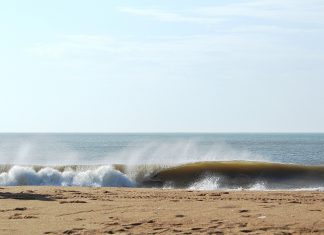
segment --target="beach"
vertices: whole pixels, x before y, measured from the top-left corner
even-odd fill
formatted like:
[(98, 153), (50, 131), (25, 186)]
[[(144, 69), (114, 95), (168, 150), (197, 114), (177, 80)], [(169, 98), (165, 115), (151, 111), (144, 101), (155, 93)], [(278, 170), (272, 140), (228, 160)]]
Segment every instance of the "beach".
[(31, 186), (0, 187), (0, 234), (138, 234), (289, 234), (324, 234), (324, 193), (316, 191), (201, 191), (170, 189), (117, 188), (101, 187), (65, 187)]

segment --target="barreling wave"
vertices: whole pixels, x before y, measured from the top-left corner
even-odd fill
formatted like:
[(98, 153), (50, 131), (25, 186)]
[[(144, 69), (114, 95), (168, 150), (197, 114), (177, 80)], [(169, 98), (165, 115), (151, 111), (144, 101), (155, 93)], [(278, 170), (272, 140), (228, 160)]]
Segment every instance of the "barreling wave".
[(148, 181), (152, 183), (173, 185), (174, 187), (185, 188), (187, 187), (209, 189), (235, 189), (239, 188), (256, 189), (285, 189), (312, 188), (324, 186), (324, 166), (311, 166), (263, 162), (241, 161), (224, 161), (220, 162), (198, 162), (186, 164), (164, 169), (151, 176)]
[(279, 189), (305, 189), (324, 188), (324, 166), (311, 166), (291, 164), (245, 161), (211, 161), (209, 162), (198, 162), (175, 165), (176, 166), (160, 165), (139, 165), (135, 166), (121, 165), (99, 166), (60, 166), (56, 167), (30, 166), (12, 166), (4, 165), (0, 166), (0, 185), (4, 186), (13, 185), (45, 185), (68, 186), (92, 186), (99, 187), (103, 186), (118, 187), (149, 187), (202, 189), (210, 190), (217, 189), (252, 189), (256, 190)]

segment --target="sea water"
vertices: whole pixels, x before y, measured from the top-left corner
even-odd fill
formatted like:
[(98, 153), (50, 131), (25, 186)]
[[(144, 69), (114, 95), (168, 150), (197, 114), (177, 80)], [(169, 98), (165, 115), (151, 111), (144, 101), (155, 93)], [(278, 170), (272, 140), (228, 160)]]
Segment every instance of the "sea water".
[[(225, 134), (197, 133), (191, 134), (175, 133), (169, 134), (165, 133), (127, 134), (75, 134), (71, 133), (65, 134), (29, 134), (8, 133), (0, 135), (0, 185), (49, 185), (70, 186), (74, 185), (81, 186), (123, 186), (128, 187), (143, 186), (143, 177), (147, 179), (153, 174), (157, 174), (159, 170), (184, 164), (202, 162), (245, 161), (288, 164), (320, 166), (324, 166), (324, 134), (305, 133), (301, 134), (268, 133), (260, 134)], [(204, 174), (191, 184), (188, 188), (214, 189), (219, 187), (219, 176)], [(249, 185), (250, 188), (263, 188), (268, 186), (261, 181), (255, 181), (253, 185)], [(287, 188), (302, 188), (308, 185), (294, 186), (288, 184)], [(172, 182), (165, 182), (164, 187), (172, 187)], [(115, 164), (123, 165), (122, 169), (116, 168)], [(311, 188), (321, 187), (317, 182)], [(137, 166), (142, 166), (139, 174)]]

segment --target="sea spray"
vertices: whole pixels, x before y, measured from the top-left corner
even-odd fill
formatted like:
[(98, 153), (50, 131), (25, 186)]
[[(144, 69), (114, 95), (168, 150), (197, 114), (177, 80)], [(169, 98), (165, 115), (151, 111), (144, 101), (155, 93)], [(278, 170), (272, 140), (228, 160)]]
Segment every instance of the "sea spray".
[[(218, 142), (211, 144), (202, 144), (199, 139), (193, 139), (195, 140), (155, 141), (146, 142), (141, 144), (137, 143), (129, 143), (129, 146), (122, 150), (113, 154), (114, 162), (110, 163), (118, 163), (128, 165), (168, 165), (166, 166), (176, 165), (194, 162), (207, 161), (230, 161), (234, 160), (257, 161), (268, 161), (265, 157), (259, 154), (252, 153), (249, 151), (235, 148), (234, 147), (222, 142)], [(104, 161), (109, 159), (112, 157), (107, 157)]]
[(15, 134), (0, 134), (0, 164), (21, 165), (69, 165), (85, 163), (83, 153), (71, 146), (71, 141), (68, 137), (73, 135), (58, 135), (67, 138), (69, 141), (64, 140), (55, 137), (59, 136), (55, 134), (36, 133), (32, 134), (25, 133), (23, 134)]

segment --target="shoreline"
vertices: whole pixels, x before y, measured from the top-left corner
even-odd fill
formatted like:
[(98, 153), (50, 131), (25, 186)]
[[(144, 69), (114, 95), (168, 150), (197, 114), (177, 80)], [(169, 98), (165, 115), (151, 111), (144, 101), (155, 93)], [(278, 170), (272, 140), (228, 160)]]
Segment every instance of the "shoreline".
[(9, 187), (0, 187), (0, 234), (100, 234), (104, 233), (113, 234), (209, 234), (324, 234), (324, 192), (316, 191), (252, 191), (248, 190), (236, 191), (229, 190), (199, 191), (176, 189), (128, 188), (108, 188), (33, 186), (13, 186)]

